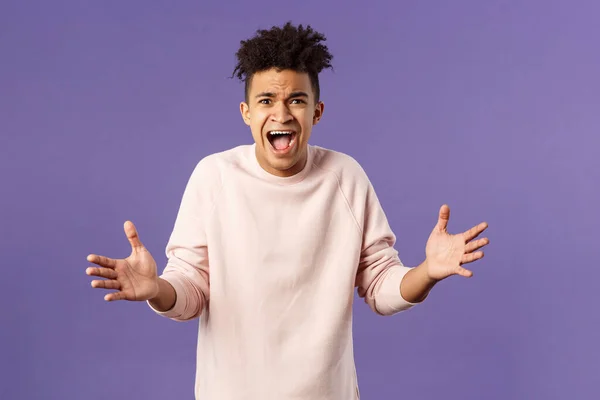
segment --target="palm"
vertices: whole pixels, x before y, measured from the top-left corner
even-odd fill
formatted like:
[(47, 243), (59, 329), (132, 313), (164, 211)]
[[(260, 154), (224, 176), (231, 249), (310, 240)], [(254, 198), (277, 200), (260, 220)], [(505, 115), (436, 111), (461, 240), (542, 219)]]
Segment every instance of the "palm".
[(90, 267), (86, 270), (86, 274), (106, 278), (105, 280), (92, 280), (92, 287), (117, 290), (117, 292), (110, 293), (105, 296), (106, 301), (118, 300), (143, 301), (154, 297), (158, 291), (157, 265), (150, 253), (141, 243), (134, 225), (128, 221), (124, 228), (132, 247), (132, 252), (130, 256), (124, 259), (113, 259), (102, 256), (94, 255), (88, 256), (88, 261), (95, 263), (100, 267)]
[(152, 294), (155, 287), (155, 283), (157, 276), (156, 265), (153, 258), (148, 251), (144, 249), (143, 251), (137, 253), (133, 252), (130, 256), (125, 259), (120, 260), (116, 260), (115, 268), (116, 276), (115, 280), (120, 284), (123, 299), (128, 300), (146, 300), (150, 294)]
[(443, 205), (440, 210), (438, 222), (429, 237), (426, 247), (426, 260), (429, 277), (436, 280), (440, 280), (448, 277), (452, 275), (459, 275), (467, 277), (472, 276), (472, 272), (462, 267), (463, 264), (469, 263), (480, 259), (484, 255), (482, 251), (476, 251), (489, 243), (488, 238), (473, 240), (487, 228), (487, 224), (484, 222), (460, 234), (449, 234), (447, 231), (447, 225), (449, 220), (450, 212), (448, 205)]

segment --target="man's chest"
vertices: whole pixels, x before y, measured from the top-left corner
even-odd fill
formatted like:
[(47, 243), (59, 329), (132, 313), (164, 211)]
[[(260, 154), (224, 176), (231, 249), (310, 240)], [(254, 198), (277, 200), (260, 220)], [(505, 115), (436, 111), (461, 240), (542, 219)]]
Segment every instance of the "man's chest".
[(361, 237), (353, 214), (346, 200), (335, 182), (324, 181), (309, 185), (281, 187), (235, 182), (225, 185), (215, 204), (215, 208), (206, 232), (211, 262), (217, 262), (225, 268), (243, 268), (242, 274), (266, 274), (277, 279), (293, 282), (299, 280), (303, 274), (319, 273), (320, 268), (333, 263), (353, 263), (360, 253)]

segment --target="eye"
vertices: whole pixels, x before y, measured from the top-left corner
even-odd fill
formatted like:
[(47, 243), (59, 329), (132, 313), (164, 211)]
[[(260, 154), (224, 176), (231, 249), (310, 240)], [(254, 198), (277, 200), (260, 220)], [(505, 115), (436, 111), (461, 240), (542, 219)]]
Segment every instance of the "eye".
[(269, 104), (271, 100), (267, 98), (259, 100), (259, 104)]
[(293, 99), (292, 102), (294, 104), (304, 104), (305, 102), (304, 100), (300, 99)]

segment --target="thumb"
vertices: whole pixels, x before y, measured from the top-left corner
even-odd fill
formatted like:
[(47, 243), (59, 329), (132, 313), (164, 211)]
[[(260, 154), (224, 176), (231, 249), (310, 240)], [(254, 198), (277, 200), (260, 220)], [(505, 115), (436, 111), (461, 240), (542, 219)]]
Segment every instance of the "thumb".
[(447, 228), (450, 215), (450, 210), (449, 205), (445, 204), (441, 206), (439, 213), (438, 221), (435, 228), (441, 231), (445, 231)]
[(124, 230), (127, 237), (131, 245), (133, 250), (139, 250), (137, 249), (143, 248), (143, 244), (141, 242), (139, 238), (139, 236), (134, 224), (130, 221), (126, 221), (124, 225)]

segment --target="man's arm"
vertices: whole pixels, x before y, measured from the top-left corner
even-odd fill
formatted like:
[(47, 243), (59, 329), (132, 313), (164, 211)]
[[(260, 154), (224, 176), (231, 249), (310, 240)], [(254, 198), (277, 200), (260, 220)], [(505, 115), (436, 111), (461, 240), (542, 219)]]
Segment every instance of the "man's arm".
[(184, 191), (173, 229), (166, 248), (167, 264), (159, 278), (159, 294), (148, 301), (148, 305), (159, 314), (171, 319), (179, 321), (186, 321), (199, 317), (208, 303), (210, 294), (209, 285), (209, 271), (208, 248), (206, 233), (206, 222), (209, 218), (213, 209), (214, 197), (219, 185), (219, 175), (215, 168), (212, 158), (206, 157), (197, 164), (189, 179)]
[(358, 289), (358, 295), (363, 298), (373, 311), (380, 315), (388, 316), (409, 309), (417, 303), (405, 297), (399, 290), (402, 282), (409, 273), (413, 274), (412, 269), (403, 265), (394, 246), (396, 241), (396, 237), (390, 227), (386, 216), (371, 183), (365, 179), (366, 192), (361, 193), (357, 191), (357, 198), (353, 201), (357, 204), (365, 204), (365, 208), (357, 207), (357, 219), (361, 222), (363, 241), (357, 273), (356, 285)]
[(423, 263), (407, 272), (402, 279), (400, 286), (400, 295), (407, 301), (413, 303), (420, 303), (426, 298), (430, 291), (438, 281), (429, 277), (426, 270), (427, 266), (425, 260)]
[(149, 300), (149, 305), (159, 312), (165, 312), (171, 310), (175, 304), (176, 300), (176, 294), (175, 290), (171, 284), (167, 281), (159, 277), (158, 282), (159, 290), (157, 295)]
[(367, 206), (364, 217), (363, 234), (364, 243), (357, 276), (357, 285), (359, 289), (359, 296), (363, 297), (375, 312), (382, 315), (392, 315), (400, 311), (406, 310), (425, 300), (432, 288), (439, 282), (452, 275), (468, 277), (472, 276), (472, 272), (461, 265), (475, 261), (483, 257), (483, 252), (478, 250), (489, 243), (488, 238), (476, 239), (478, 235), (487, 228), (487, 223), (482, 223), (461, 234), (451, 235), (446, 231), (450, 212), (448, 205), (441, 206), (438, 222), (430, 236), (426, 246), (426, 257), (424, 262), (413, 268), (403, 266), (394, 247), (396, 238), (391, 229), (373, 188), (369, 185), (366, 202)]

